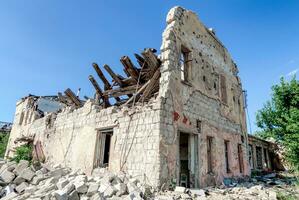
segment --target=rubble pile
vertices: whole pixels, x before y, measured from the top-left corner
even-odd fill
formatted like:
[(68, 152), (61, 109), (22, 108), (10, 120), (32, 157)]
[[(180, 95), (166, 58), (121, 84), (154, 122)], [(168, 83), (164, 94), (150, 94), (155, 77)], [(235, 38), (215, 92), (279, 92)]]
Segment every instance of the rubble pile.
[(0, 198), (4, 200), (42, 199), (45, 200), (49, 199), (66, 200), (77, 200), (81, 199), (85, 200), (110, 199), (133, 199), (137, 200), (146, 198), (146, 195), (150, 195), (154, 192), (152, 188), (140, 183), (138, 179), (128, 176), (123, 173), (114, 174), (106, 171), (106, 168), (101, 168), (95, 169), (92, 176), (88, 176), (79, 170), (80, 171), (72, 171), (67, 168), (63, 168), (59, 166), (51, 167), (44, 165), (37, 169), (34, 167), (29, 165), (28, 161), (23, 160), (18, 163), (1, 161), (0, 175), (1, 179), (0, 183), (1, 187)]
[(226, 179), (222, 185), (217, 187), (210, 187), (203, 189), (188, 189), (184, 187), (175, 187), (174, 191), (160, 191), (156, 190), (149, 185), (143, 184), (136, 178), (120, 172), (116, 174), (108, 172), (106, 168), (96, 168), (91, 176), (87, 176), (81, 171), (71, 171), (70, 169), (57, 166), (52, 167), (42, 164), (40, 167), (32, 166), (28, 161), (22, 160), (19, 163), (13, 162), (0, 161), (0, 198), (4, 200), (23, 200), (27, 199), (36, 200), (77, 200), (81, 199), (86, 200), (111, 199), (117, 200), (118, 199), (132, 200), (147, 199), (171, 200), (188, 199), (206, 200), (255, 199), (253, 200), (261, 199), (274, 200), (279, 199), (279, 191), (299, 198), (299, 187), (290, 187), (296, 179), (282, 179), (276, 174), (269, 174), (242, 181), (235, 179)]

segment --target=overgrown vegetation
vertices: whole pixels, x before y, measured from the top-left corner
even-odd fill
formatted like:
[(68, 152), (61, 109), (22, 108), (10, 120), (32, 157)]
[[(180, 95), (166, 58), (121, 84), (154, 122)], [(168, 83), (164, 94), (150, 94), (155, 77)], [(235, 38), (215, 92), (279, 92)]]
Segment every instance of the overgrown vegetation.
[(279, 84), (273, 86), (272, 89), (273, 94), (271, 100), (266, 103), (262, 109), (258, 111), (257, 116), (257, 125), (262, 131), (258, 132), (256, 135), (264, 139), (270, 138), (274, 138), (278, 143), (283, 145), (286, 151), (285, 153), (286, 159), (295, 168), (293, 169), (299, 170), (299, 83), (295, 76), (289, 81), (287, 81), (282, 78)]
[(281, 192), (278, 192), (277, 195), (277, 200), (297, 200), (297, 198), (295, 196)]
[(18, 164), (20, 161), (21, 160), (26, 160), (31, 162), (32, 160), (32, 145), (28, 144), (24, 144), (26, 145), (22, 145), (16, 148), (16, 150), (15, 154), (13, 158), (11, 158), (12, 161), (16, 161)]
[(4, 133), (0, 132), (0, 158), (4, 158), (5, 153), (9, 137), (9, 134)]

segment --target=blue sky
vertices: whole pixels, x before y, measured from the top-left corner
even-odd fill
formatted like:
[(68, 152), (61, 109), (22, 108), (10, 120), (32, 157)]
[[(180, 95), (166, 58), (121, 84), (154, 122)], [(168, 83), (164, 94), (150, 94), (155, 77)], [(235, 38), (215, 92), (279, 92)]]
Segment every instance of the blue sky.
[(299, 1), (269, 0), (231, 0), (223, 1), (209, 0), (185, 1), (158, 0), (144, 1), (130, 0), (106, 1), (102, 0), (92, 1), (68, 1), (50, 0), (46, 1), (20, 0), (0, 1), (0, 89), (1, 93), (0, 104), (0, 121), (13, 121), (16, 101), (29, 93), (37, 95), (52, 95), (69, 87), (75, 91), (80, 87), (83, 95), (92, 95), (93, 89), (87, 78), (89, 74), (95, 74), (91, 66), (91, 62), (96, 62), (101, 66), (107, 63), (117, 71), (121, 71), (120, 57), (124, 55), (130, 56), (146, 47), (160, 48), (162, 32), (166, 24), (165, 20), (168, 10), (175, 5), (180, 5), (197, 13), (204, 24), (215, 29), (217, 35), (227, 48), (238, 65), (244, 89), (248, 91), (249, 114), (253, 130), (257, 129), (254, 124), (256, 110), (260, 109), (271, 93), (270, 87), (279, 81), (280, 76), (285, 76), (299, 68)]

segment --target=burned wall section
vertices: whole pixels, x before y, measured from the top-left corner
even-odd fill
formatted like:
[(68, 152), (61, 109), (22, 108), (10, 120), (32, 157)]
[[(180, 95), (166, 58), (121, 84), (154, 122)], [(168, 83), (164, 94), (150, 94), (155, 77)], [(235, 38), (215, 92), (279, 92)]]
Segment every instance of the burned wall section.
[[(189, 166), (191, 187), (202, 187), (221, 183), (224, 177), (245, 176), (250, 174), (247, 150), (247, 144), (246, 123), (241, 82), (237, 74), (238, 70), (224, 46), (221, 44), (212, 31), (208, 30), (198, 19), (197, 15), (180, 7), (175, 7), (168, 12), (167, 21), (167, 27), (163, 34), (163, 40), (161, 48), (161, 61), (160, 96), (165, 100), (162, 107), (160, 151), (161, 155), (161, 181), (170, 184), (174, 183), (179, 185), (181, 177), (180, 171), (179, 140), (179, 133), (182, 132), (190, 134), (192, 138), (198, 138), (198, 142), (191, 139), (189, 151), (190, 155)], [(207, 160), (207, 137), (212, 137), (212, 153), (212, 170), (209, 172)], [(229, 141), (228, 157), (230, 169), (228, 173), (226, 169), (224, 149), (225, 141)]]
[(154, 185), (158, 185), (159, 173), (159, 156), (158, 152), (159, 144), (159, 135), (160, 107), (158, 102), (154, 102), (145, 106), (136, 106), (133, 108), (113, 106), (105, 109), (101, 109), (93, 102), (89, 100), (80, 108), (66, 107), (59, 113), (48, 113), (44, 117), (23, 123), (18, 124), (21, 119), (21, 113), (28, 113), (32, 112), (32, 108), (28, 107), (30, 101), (26, 100), (18, 103), (15, 116), (13, 130), (12, 130), (6, 155), (8, 157), (13, 155), (14, 149), (21, 143), (15, 142), (22, 138), (33, 138), (35, 144), (39, 144), (45, 157), (46, 162), (52, 164), (58, 164), (75, 169), (81, 169), (90, 174), (95, 166), (96, 148), (97, 137), (101, 130), (105, 130), (110, 129), (113, 133), (111, 139), (109, 163), (108, 167), (110, 171), (124, 171), (149, 184)]

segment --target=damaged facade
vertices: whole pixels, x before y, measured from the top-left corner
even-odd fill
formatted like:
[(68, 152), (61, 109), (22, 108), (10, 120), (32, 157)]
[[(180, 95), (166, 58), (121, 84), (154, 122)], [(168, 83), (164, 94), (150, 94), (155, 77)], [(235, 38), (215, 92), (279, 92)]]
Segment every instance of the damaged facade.
[(109, 83), (97, 64), (92, 65), (104, 85), (103, 91), (93, 76), (88, 77), (96, 91), (95, 98), (86, 98), (86, 101), (81, 100), (69, 89), (65, 91), (65, 95), (59, 94), (53, 97), (40, 97), (30, 96), (21, 100), (17, 104), (14, 122), (6, 154), (7, 157), (12, 157), (16, 146), (29, 141), (34, 144), (36, 156), (50, 163), (59, 164), (76, 169), (82, 169), (89, 175), (94, 168), (107, 166), (110, 171), (123, 171), (151, 185), (159, 187), (166, 187), (174, 184), (189, 187), (203, 187), (221, 183), (225, 177), (244, 177), (250, 175), (250, 166), (248, 150), (248, 139), (244, 106), (244, 97), (237, 67), (227, 50), (217, 38), (212, 30), (207, 29), (199, 20), (196, 14), (180, 7), (175, 7), (168, 12), (167, 19), (167, 26), (163, 34), (161, 50), (161, 55), (155, 56), (155, 49), (146, 49), (139, 55), (135, 55), (139, 68), (126, 56), (121, 58), (121, 62), (124, 66), (125, 77), (114, 73), (107, 64), (103, 67), (113, 79), (113, 83)]

